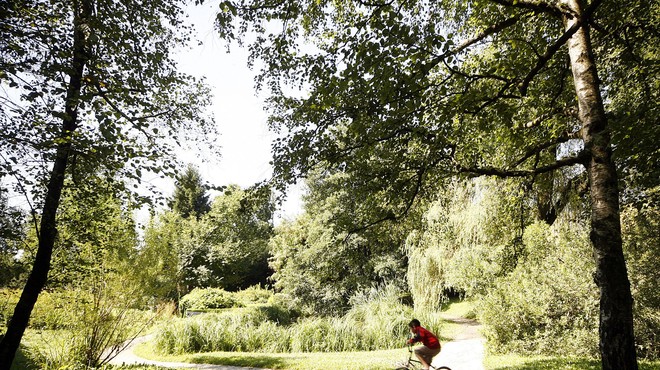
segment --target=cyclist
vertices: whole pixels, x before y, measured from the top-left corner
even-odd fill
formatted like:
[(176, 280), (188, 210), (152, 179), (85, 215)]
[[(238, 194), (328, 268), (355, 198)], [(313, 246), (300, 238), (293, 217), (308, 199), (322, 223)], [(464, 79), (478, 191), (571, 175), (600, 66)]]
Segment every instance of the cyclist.
[(409, 324), (409, 326), (412, 336), (407, 342), (408, 345), (418, 342), (422, 342), (423, 345), (414, 350), (415, 354), (422, 364), (424, 370), (428, 370), (433, 358), (440, 352), (441, 346), (437, 336), (421, 326), (419, 321), (417, 319), (413, 319)]

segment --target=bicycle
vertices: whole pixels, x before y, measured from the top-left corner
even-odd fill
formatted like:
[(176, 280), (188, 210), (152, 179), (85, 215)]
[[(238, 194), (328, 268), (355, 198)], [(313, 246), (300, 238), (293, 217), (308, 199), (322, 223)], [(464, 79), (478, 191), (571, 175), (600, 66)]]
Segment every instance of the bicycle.
[[(396, 366), (396, 370), (417, 370), (421, 369), (421, 363), (418, 359), (413, 359), (413, 353), (412, 346), (408, 344), (409, 357), (406, 363), (402, 363)], [(429, 369), (440, 370), (452, 370), (446, 366), (435, 367), (431, 364)]]

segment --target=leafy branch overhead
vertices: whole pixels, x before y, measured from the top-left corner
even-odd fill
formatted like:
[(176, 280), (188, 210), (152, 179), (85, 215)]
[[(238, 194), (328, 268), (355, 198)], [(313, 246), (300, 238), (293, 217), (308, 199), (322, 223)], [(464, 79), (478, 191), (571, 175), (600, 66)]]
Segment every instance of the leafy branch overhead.
[[(253, 63), (261, 59), (263, 67), (257, 81), (259, 86), (272, 90), (271, 125), (285, 136), (274, 144), (276, 173), (284, 182), (303, 175), (316, 166), (334, 168), (340, 163), (343, 170), (374, 176), (380, 173), (369, 168), (391, 168), (387, 163), (397, 163), (383, 179), (411, 173), (411, 169), (423, 170), (428, 183), (435, 182), (439, 174), (462, 172), (522, 175), (552, 170), (578, 163), (589, 153), (581, 154), (580, 129), (565, 42), (585, 23), (608, 20), (615, 14), (596, 13), (601, 1), (588, 3), (575, 25), (564, 30), (562, 15), (575, 18), (575, 13), (557, 1), (473, 1), (459, 4), (433, 1), (397, 2), (254, 1), (222, 2), (217, 20), (221, 35), (239, 40), (249, 32), (260, 34), (250, 46)], [(535, 155), (544, 157), (541, 169), (535, 168)], [(401, 181), (409, 191), (415, 187), (415, 181)], [(300, 93), (282, 94), (297, 88)]]
[[(403, 217), (419, 200), (432, 198), (452, 175), (487, 175), (503, 177), (526, 177), (534, 181), (554, 181), (558, 174), (570, 183), (582, 182), (577, 177), (587, 177), (592, 205), (591, 236), (597, 263), (597, 283), (601, 291), (601, 351), (604, 369), (636, 369), (632, 324), (617, 332), (615, 321), (631, 323), (631, 300), (620, 237), (618, 172), (624, 175), (624, 182), (658, 186), (658, 179), (645, 174), (633, 179), (636, 164), (656, 172), (637, 157), (642, 153), (652, 156), (656, 149), (649, 141), (634, 142), (618, 132), (631, 132), (634, 126), (657, 140), (657, 93), (650, 86), (657, 86), (657, 48), (658, 42), (657, 1), (612, 2), (568, 0), (548, 1), (527, 0), (411, 1), (239, 0), (222, 2), (216, 21), (220, 36), (248, 44), (252, 64), (261, 66), (256, 86), (270, 91), (270, 125), (282, 135), (273, 145), (275, 176), (281, 187), (313, 172), (346, 175), (361, 198), (358, 225), (370, 225)], [(628, 80), (629, 75), (649, 92), (637, 101), (625, 89), (641, 90)], [(629, 35), (621, 37), (611, 30), (624, 18)]]
[[(50, 3), (28, 2), (10, 2), (6, 10), (6, 20), (0, 28), (3, 40), (0, 80), (9, 87), (2, 95), (2, 110), (0, 114), (0, 140), (3, 144), (5, 158), (0, 165), (0, 173), (16, 176), (16, 182), (25, 183), (36, 175), (44, 175), (58, 145), (70, 140), (72, 157), (70, 168), (76, 180), (91, 169), (140, 182), (143, 171), (173, 175), (175, 163), (174, 148), (192, 140), (204, 141), (211, 146), (215, 145), (215, 125), (204, 109), (210, 104), (210, 90), (200, 80), (179, 72), (168, 50), (174, 45), (190, 40), (191, 30), (181, 21), (182, 10), (178, 4), (155, 2), (149, 14), (137, 5), (125, 4), (116, 5), (91, 2), (89, 15), (81, 19), (81, 34), (85, 36), (84, 42), (74, 50), (70, 20), (72, 12), (77, 11), (70, 2)], [(75, 118), (69, 137), (61, 137), (59, 121)], [(69, 79), (74, 54), (79, 56), (80, 79)], [(80, 89), (76, 96), (71, 95), (72, 89)], [(65, 102), (68, 93), (71, 100)]]

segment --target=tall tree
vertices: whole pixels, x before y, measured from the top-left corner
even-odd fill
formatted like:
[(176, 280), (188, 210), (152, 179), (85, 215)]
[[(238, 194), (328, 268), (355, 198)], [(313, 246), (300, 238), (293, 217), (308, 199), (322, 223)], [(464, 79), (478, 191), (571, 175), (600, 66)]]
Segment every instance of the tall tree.
[(259, 187), (243, 189), (236, 185), (229, 185), (223, 194), (216, 197), (213, 202), (210, 211), (204, 221), (206, 232), (203, 239), (209, 244), (209, 254), (204, 256), (210, 268), (215, 281), (211, 286), (218, 287), (233, 291), (245, 288), (257, 284), (265, 284), (270, 273), (268, 265), (269, 251), (268, 242), (273, 232), (273, 223), (274, 203), (270, 191)]
[(168, 204), (172, 210), (179, 213), (184, 218), (188, 218), (192, 216), (199, 218), (210, 210), (209, 197), (206, 192), (207, 188), (204, 184), (198, 169), (189, 163), (184, 172), (176, 175), (175, 190)]
[[(455, 174), (530, 177), (563, 170), (571, 177), (586, 171), (591, 205), (591, 239), (596, 260), (595, 280), (600, 292), (600, 347), (603, 369), (637, 369), (632, 320), (632, 300), (621, 243), (617, 173), (612, 154), (613, 147), (603, 94), (607, 90), (608, 102), (626, 101), (624, 89), (608, 90), (600, 85), (599, 72), (606, 73), (605, 81), (616, 87), (626, 85), (611, 76), (625, 77), (627, 68), (656, 62), (648, 44), (658, 45), (657, 1), (607, 2), (600, 11), (601, 1), (562, 0), (380, 1), (244, 1), (223, 1), (217, 19), (221, 35), (233, 40), (253, 31), (258, 34), (250, 46), (252, 61), (262, 59), (264, 67), (256, 82), (272, 91), (270, 124), (284, 136), (273, 145), (276, 177), (288, 183), (318, 167), (340, 169), (353, 177), (363, 198), (382, 197), (383, 203), (363, 220), (365, 224), (401, 218), (423, 196), (442, 183), (441, 178)], [(656, 115), (637, 115), (632, 127), (630, 120), (616, 122), (617, 130), (639, 126), (651, 132)], [(626, 9), (626, 28), (634, 37), (620, 36), (614, 27)], [(651, 145), (637, 145), (629, 160), (642, 153), (658, 156)], [(616, 48), (634, 56), (623, 61), (605, 57)], [(655, 107), (653, 96), (643, 96), (640, 106)], [(635, 78), (658, 78), (642, 67)], [(618, 104), (607, 107), (625, 117), (625, 106)], [(598, 65), (594, 49), (601, 58)], [(299, 93), (289, 87), (305, 89)]]
[(395, 225), (375, 225), (357, 233), (355, 220), (369, 208), (380, 207), (378, 197), (368, 202), (355, 190), (351, 178), (340, 172), (335, 174), (325, 173), (312, 173), (306, 180), (308, 190), (304, 200), (304, 213), (291, 222), (286, 222), (279, 226), (270, 242), (272, 256), (270, 263), (274, 270), (273, 279), (278, 290), (289, 296), (292, 303), (311, 314), (343, 314), (350, 306), (350, 299), (375, 286), (390, 284), (405, 288), (405, 262), (403, 244), (410, 227), (406, 222)]
[(121, 178), (130, 181), (113, 184), (121, 189), (126, 184), (140, 182), (143, 170), (170, 175), (176, 163), (173, 153), (176, 144), (190, 138), (211, 137), (214, 126), (202, 109), (209, 103), (208, 89), (189, 76), (178, 73), (169, 51), (173, 47), (189, 40), (189, 27), (182, 23), (182, 1), (152, 1), (145, 3), (103, 0), (70, 0), (48, 1), (29, 0), (4, 2), (1, 9), (0, 80), (4, 86), (0, 116), (0, 146), (2, 150), (0, 177), (12, 176), (17, 190), (26, 196), (37, 221), (38, 247), (33, 266), (6, 332), (0, 344), (0, 367), (9, 369), (39, 293), (46, 282), (57, 232), (57, 212), (67, 173), (74, 183), (85, 183), (87, 174), (100, 174), (108, 179)]
[(236, 185), (229, 185), (223, 193), (215, 198), (208, 213), (199, 218), (192, 217), (185, 219), (179, 214), (173, 211), (163, 213), (154, 218), (145, 231), (145, 246), (140, 249), (136, 274), (146, 293), (157, 298), (178, 298), (188, 293), (194, 288), (217, 287), (229, 290), (236, 290), (258, 284), (265, 284), (270, 273), (268, 266), (269, 249), (268, 242), (272, 234), (272, 218), (274, 205), (269, 192), (245, 190)]

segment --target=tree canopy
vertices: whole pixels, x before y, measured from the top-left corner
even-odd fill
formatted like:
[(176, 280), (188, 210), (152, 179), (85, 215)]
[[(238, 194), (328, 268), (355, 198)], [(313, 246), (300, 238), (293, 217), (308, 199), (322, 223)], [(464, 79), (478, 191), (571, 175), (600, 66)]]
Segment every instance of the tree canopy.
[(213, 141), (215, 126), (204, 110), (210, 100), (209, 89), (200, 81), (179, 72), (171, 54), (173, 48), (190, 41), (190, 28), (183, 21), (183, 2), (157, 1), (138, 3), (127, 1), (83, 0), (42, 1), (33, 0), (3, 2), (0, 24), (0, 81), (2, 85), (0, 119), (0, 178), (11, 178), (14, 189), (25, 197), (38, 224), (38, 247), (33, 267), (6, 333), (0, 344), (0, 367), (9, 367), (38, 295), (46, 281), (57, 230), (57, 211), (66, 177), (81, 191), (95, 192), (89, 179), (99, 175), (107, 179), (123, 179), (113, 184), (118, 188), (138, 187), (144, 172), (171, 174), (176, 162), (173, 150), (188, 139)]
[[(631, 70), (641, 90), (657, 84), (657, 40), (657, 3), (649, 1), (615, 2), (499, 0), (447, 1), (244, 1), (223, 1), (217, 19), (220, 34), (230, 40), (245, 40), (248, 33), (256, 33), (249, 45), (253, 63), (263, 65), (257, 84), (270, 90), (271, 124), (283, 137), (273, 144), (275, 173), (284, 184), (318, 169), (348, 173), (366, 205), (378, 197), (366, 218), (357, 221), (365, 224), (402, 218), (420, 198), (431, 196), (447, 177), (460, 174), (470, 176), (526, 177), (539, 182), (544, 174), (566, 177), (565, 185), (587, 183), (591, 200), (591, 239), (596, 258), (596, 281), (601, 291), (600, 343), (604, 369), (636, 369), (630, 289), (622, 249), (616, 162), (622, 175), (635, 174), (641, 156), (657, 154), (657, 149), (647, 140), (636, 143), (610, 141), (634, 136), (624, 133), (638, 127), (656, 138), (657, 104), (652, 93), (644, 96), (631, 112), (622, 102), (632, 98), (625, 89)], [(641, 114), (641, 107), (651, 107), (648, 116)], [(623, 59), (610, 56), (620, 52)], [(655, 181), (642, 176), (644, 183)], [(617, 117), (635, 117), (618, 121)]]

